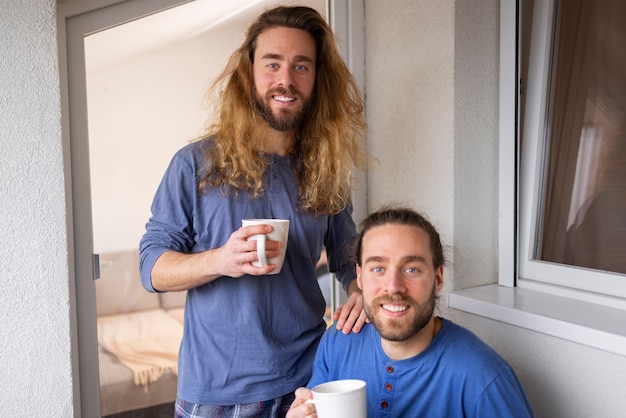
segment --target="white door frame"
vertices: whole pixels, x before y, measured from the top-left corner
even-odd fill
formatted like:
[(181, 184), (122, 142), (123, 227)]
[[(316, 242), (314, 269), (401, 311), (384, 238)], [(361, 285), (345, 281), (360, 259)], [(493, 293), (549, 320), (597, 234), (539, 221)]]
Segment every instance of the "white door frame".
[[(67, 0), (58, 3), (57, 14), (62, 122), (68, 222), (70, 273), (70, 323), (72, 347), (72, 364), (74, 407), (74, 416), (88, 418), (100, 416), (100, 403), (96, 317), (96, 303), (94, 277), (96, 265), (94, 261), (90, 179), (84, 39), (87, 35), (191, 1), (186, 0)], [(332, 26), (337, 35), (342, 53), (362, 91), (364, 87), (364, 39), (363, 35), (364, 7), (363, 0), (329, 0), (329, 15)], [(355, 218), (360, 219), (366, 212), (364, 187), (360, 185), (361, 195), (354, 196)]]

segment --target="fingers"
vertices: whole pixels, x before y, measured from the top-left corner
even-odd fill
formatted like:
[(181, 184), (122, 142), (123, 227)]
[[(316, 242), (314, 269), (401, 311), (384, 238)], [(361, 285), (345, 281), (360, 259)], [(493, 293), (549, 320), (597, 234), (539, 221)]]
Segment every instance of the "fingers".
[(356, 333), (360, 332), (360, 331), (365, 323), (369, 323), (369, 319), (364, 309), (363, 309), (360, 314), (352, 329), (353, 332)]
[(260, 224), (258, 225), (253, 225), (242, 227), (233, 233), (233, 235), (238, 234), (240, 235), (240, 239), (246, 240), (249, 236), (260, 234), (266, 234), (272, 231), (272, 226), (264, 224)]
[(334, 314), (333, 318), (336, 322), (336, 328), (346, 335), (351, 331), (359, 333), (363, 326), (368, 320), (365, 312), (363, 308), (363, 298), (361, 292), (353, 292), (349, 297), (345, 304), (339, 307)]
[(300, 388), (296, 389), (295, 394), (295, 399), (287, 413), (286, 418), (317, 418), (315, 407), (313, 403), (308, 403), (305, 401), (312, 399), (312, 393), (308, 388)]
[[(258, 260), (258, 255), (256, 255), (257, 243), (255, 239), (248, 239), (252, 236), (262, 234), (266, 234), (272, 231), (272, 227), (269, 225), (254, 225), (250, 226), (242, 227), (231, 235), (231, 239), (241, 240), (242, 252), (246, 252), (250, 259), (245, 261), (249, 263)], [(265, 251), (267, 259), (279, 256), (281, 244), (280, 241), (276, 241), (267, 239), (265, 243)]]
[[(236, 278), (245, 275), (265, 275), (271, 272), (276, 266), (272, 264), (260, 267), (251, 264), (259, 259), (257, 252), (257, 241), (249, 238), (254, 235), (264, 234), (271, 231), (271, 226), (267, 225), (253, 225), (240, 228), (232, 233), (225, 245), (219, 249), (220, 253), (219, 262), (220, 262), (222, 274), (228, 276)], [(265, 254), (267, 259), (278, 257), (280, 252), (280, 242), (271, 240), (266, 240), (265, 247), (266, 247)]]

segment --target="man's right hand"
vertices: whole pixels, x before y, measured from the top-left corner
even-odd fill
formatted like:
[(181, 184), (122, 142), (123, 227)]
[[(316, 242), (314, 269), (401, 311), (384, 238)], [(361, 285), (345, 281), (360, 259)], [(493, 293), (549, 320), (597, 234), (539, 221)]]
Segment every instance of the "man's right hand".
[[(200, 286), (222, 276), (237, 278), (247, 274), (255, 276), (266, 275), (276, 267), (272, 264), (262, 267), (252, 266), (252, 262), (258, 260), (256, 248), (257, 240), (247, 240), (252, 235), (269, 233), (272, 229), (270, 225), (255, 225), (242, 227), (232, 233), (226, 243), (221, 247), (205, 251), (200, 253), (186, 254), (171, 250), (164, 253), (157, 259), (152, 269), (151, 276), (152, 286), (159, 291), (175, 291), (186, 290)], [(266, 240), (266, 257), (269, 259), (279, 256), (280, 241)]]
[(308, 403), (305, 401), (313, 399), (312, 392), (308, 388), (300, 387), (295, 392), (295, 399), (287, 413), (286, 418), (317, 418), (317, 416), (314, 404), (310, 402)]

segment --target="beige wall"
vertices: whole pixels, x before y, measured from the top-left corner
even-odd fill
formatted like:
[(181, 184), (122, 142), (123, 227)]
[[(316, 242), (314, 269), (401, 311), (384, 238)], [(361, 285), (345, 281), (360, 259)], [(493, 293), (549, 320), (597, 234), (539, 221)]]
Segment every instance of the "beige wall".
[[(441, 229), (451, 263), (447, 275), (449, 289), (497, 281), (497, 242), (498, 0), (455, 1), (451, 0), (366, 0), (366, 86), (370, 152), (381, 162), (368, 173), (368, 205), (371, 210), (388, 201), (405, 202), (425, 211)], [(0, 245), (0, 359), (0, 410), (3, 416), (72, 417), (74, 408), (72, 356), (76, 353), (70, 335), (70, 302), (73, 291), (68, 250), (71, 246), (71, 214), (66, 206), (66, 172), (69, 162), (63, 146), (54, 0), (0, 1), (0, 148), (0, 230), (4, 239)], [(623, 379), (626, 374), (626, 358), (448, 309), (442, 306), (442, 314), (471, 328), (511, 362), (523, 381), (538, 417), (620, 416), (626, 408)]]
[[(93, 71), (87, 70), (87, 81), (89, 116), (89, 141), (94, 233), (94, 251), (98, 253), (135, 249), (145, 230), (145, 225), (150, 215), (151, 202), (167, 166), (176, 151), (204, 133), (208, 105), (205, 94), (211, 82), (223, 68), (229, 56), (241, 41), (243, 31), (249, 22), (247, 17), (240, 27), (233, 28), (229, 25), (218, 26), (207, 33), (150, 51)], [(97, 44), (86, 42), (86, 61), (98, 55), (101, 45), (111, 41), (114, 49), (117, 43), (107, 31), (94, 35), (100, 37)]]

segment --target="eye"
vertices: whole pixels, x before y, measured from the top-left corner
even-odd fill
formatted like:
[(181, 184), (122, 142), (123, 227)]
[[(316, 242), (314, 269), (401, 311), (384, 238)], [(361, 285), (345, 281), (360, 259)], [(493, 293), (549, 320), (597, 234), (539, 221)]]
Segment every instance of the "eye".
[(271, 69), (276, 69), (278, 68), (278, 64), (274, 63), (270, 63), (266, 66)]
[(377, 267), (373, 267), (371, 270), (372, 273), (376, 274), (380, 274), (384, 273), (384, 268), (379, 266)]
[(298, 71), (306, 71), (307, 69), (307, 67), (303, 65), (296, 65), (294, 68)]
[(420, 268), (414, 267), (408, 267), (404, 269), (404, 275), (407, 277), (411, 278), (420, 276), (422, 274), (422, 270)]

